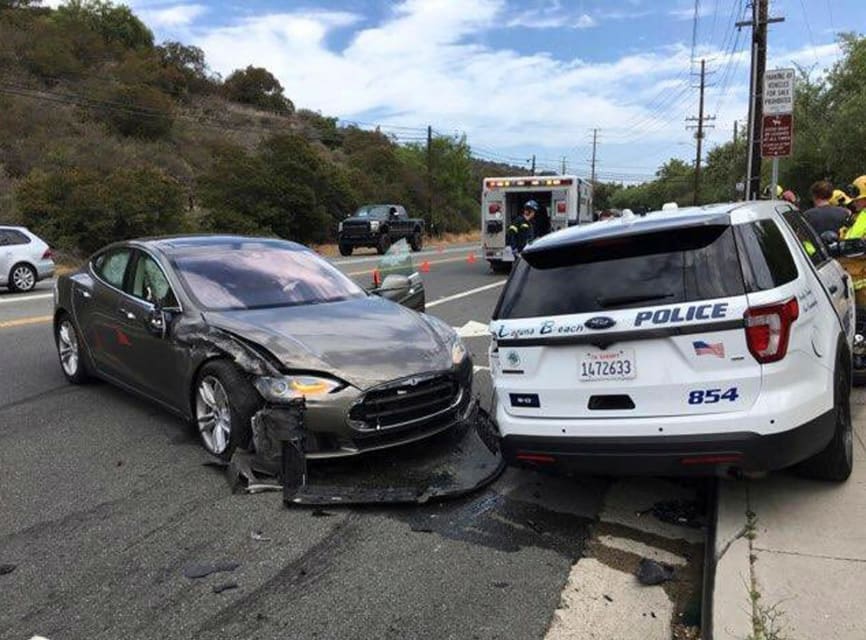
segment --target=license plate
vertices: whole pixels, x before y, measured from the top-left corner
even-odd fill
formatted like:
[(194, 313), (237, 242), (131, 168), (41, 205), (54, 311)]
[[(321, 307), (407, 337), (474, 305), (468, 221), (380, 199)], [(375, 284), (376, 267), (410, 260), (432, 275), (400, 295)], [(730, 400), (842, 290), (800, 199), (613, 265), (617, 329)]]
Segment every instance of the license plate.
[(636, 367), (634, 349), (619, 349), (610, 351), (586, 352), (579, 364), (579, 379), (583, 381), (616, 380), (633, 379), (636, 375)]

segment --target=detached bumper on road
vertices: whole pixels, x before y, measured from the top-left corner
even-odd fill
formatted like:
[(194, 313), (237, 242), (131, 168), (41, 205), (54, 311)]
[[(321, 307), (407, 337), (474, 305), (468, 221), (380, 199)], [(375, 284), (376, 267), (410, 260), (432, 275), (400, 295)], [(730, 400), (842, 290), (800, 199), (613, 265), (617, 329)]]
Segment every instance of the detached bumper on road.
[(503, 454), (508, 464), (569, 472), (607, 475), (702, 475), (723, 474), (733, 469), (748, 471), (771, 471), (789, 467), (817, 453), (829, 443), (835, 428), (835, 413), (831, 410), (804, 425), (790, 430), (767, 435), (750, 432), (738, 432), (695, 436), (629, 437), (546, 437), (509, 435), (502, 439)]

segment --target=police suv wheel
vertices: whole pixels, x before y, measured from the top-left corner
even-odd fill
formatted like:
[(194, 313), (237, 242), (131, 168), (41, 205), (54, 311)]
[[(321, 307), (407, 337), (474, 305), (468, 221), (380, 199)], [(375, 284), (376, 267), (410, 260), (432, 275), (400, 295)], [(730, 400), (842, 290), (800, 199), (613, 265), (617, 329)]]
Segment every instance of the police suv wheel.
[(851, 389), (850, 366), (843, 356), (837, 364), (834, 383), (834, 401), (835, 429), (831, 441), (821, 452), (801, 463), (799, 470), (805, 475), (817, 479), (842, 482), (848, 479), (853, 467), (853, 427), (850, 408), (850, 393)]
[(350, 245), (339, 244), (339, 249), (340, 255), (346, 257), (352, 255), (353, 251), (353, 247)]

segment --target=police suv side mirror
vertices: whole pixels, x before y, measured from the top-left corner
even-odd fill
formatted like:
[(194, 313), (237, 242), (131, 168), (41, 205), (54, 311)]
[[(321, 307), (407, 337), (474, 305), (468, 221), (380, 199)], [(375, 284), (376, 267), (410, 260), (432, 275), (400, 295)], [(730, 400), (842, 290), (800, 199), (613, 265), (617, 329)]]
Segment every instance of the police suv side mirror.
[(836, 245), (838, 253), (838, 256), (847, 257), (858, 257), (866, 253), (866, 241), (859, 239), (847, 239), (839, 241)]
[(838, 233), (829, 229), (821, 234), (821, 239), (827, 246), (838, 243), (840, 239)]

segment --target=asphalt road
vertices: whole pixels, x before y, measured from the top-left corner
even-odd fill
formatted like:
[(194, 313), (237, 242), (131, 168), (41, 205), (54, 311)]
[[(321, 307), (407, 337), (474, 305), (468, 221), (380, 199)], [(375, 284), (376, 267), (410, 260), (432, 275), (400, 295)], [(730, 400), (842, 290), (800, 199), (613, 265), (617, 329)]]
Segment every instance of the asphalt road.
[[(523, 471), (508, 471), (490, 488), (463, 500), (413, 508), (335, 509), (284, 508), (279, 494), (233, 495), (186, 425), (158, 408), (103, 383), (77, 387), (66, 384), (56, 358), (50, 323), (52, 283), (42, 283), (38, 291), (27, 296), (0, 295), (0, 564), (16, 564), (13, 572), (0, 576), (0, 638), (168, 638), (543, 638), (572, 564), (581, 556), (588, 525), (598, 513), (607, 482), (596, 479), (558, 480)], [(501, 288), (483, 261), (468, 263), (469, 248), (424, 254), (431, 270), (424, 277), (431, 312), (458, 328), (471, 320), (486, 324)], [(466, 339), (476, 363), (478, 393), (489, 396), (485, 336)], [(238, 569), (195, 580), (182, 576), (184, 566), (215, 561), (239, 562)], [(336, 262), (361, 283), (367, 284), (376, 258), (359, 256)], [(231, 581), (238, 587), (218, 594), (212, 587)], [(268, 540), (253, 540), (253, 530)]]

